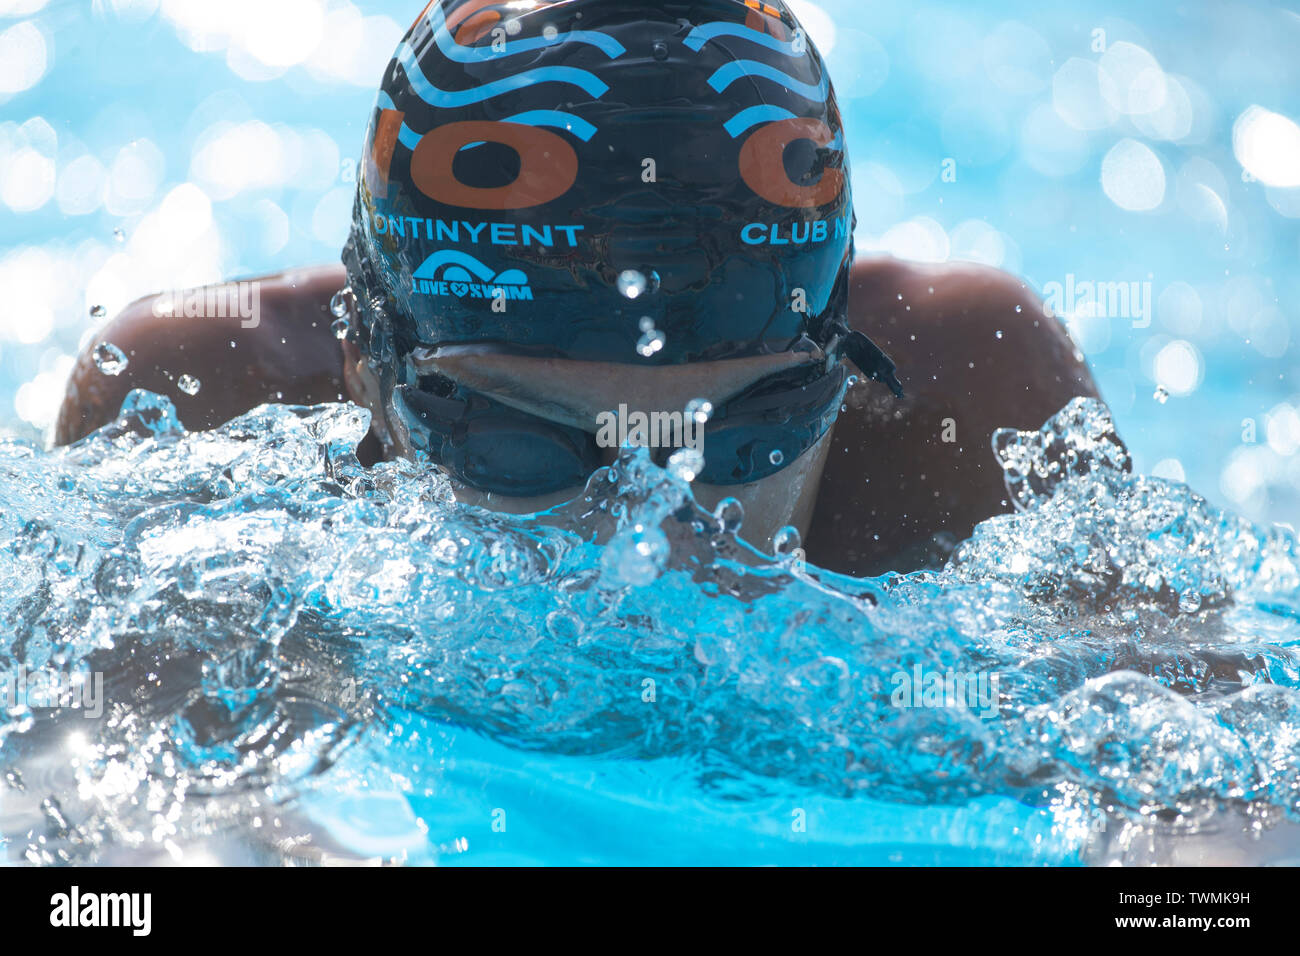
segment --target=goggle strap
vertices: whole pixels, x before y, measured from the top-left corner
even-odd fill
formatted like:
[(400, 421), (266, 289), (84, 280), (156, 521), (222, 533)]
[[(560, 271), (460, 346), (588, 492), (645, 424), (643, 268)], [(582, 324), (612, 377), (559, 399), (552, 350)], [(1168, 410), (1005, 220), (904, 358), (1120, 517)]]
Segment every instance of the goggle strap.
[(862, 374), (887, 386), (896, 398), (904, 398), (904, 391), (896, 376), (896, 365), (870, 338), (860, 331), (854, 330), (847, 330), (842, 345), (845, 353)]

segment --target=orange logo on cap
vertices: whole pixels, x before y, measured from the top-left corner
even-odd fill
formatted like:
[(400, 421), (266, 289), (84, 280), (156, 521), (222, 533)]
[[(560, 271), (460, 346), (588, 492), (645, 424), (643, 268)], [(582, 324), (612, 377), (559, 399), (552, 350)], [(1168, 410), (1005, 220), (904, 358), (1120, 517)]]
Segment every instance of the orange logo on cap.
[(755, 193), (772, 203), (790, 208), (809, 208), (823, 206), (836, 200), (844, 187), (844, 176), (842, 170), (832, 167), (824, 169), (818, 182), (811, 185), (800, 185), (791, 180), (785, 168), (784, 155), (787, 145), (805, 138), (822, 147), (830, 146), (835, 137), (829, 127), (818, 119), (797, 117), (774, 122), (751, 135), (742, 148), (739, 163), (742, 178)]
[(781, 12), (774, 7), (759, 0), (745, 0), (745, 6), (751, 10), (746, 16), (746, 27), (767, 33), (783, 41), (787, 38), (787, 30), (781, 19)]
[[(464, 121), (444, 125), (425, 134), (414, 151), (411, 162), (411, 178), (417, 188), (432, 199), (450, 205), (467, 208), (501, 210), (528, 208), (550, 202), (566, 193), (576, 183), (579, 162), (575, 150), (560, 136), (542, 128), (509, 122)], [(521, 168), (514, 182), (500, 187), (483, 188), (465, 185), (454, 175), (453, 164), (457, 153), (467, 145), (482, 142), (500, 143), (514, 150), (520, 156)]]

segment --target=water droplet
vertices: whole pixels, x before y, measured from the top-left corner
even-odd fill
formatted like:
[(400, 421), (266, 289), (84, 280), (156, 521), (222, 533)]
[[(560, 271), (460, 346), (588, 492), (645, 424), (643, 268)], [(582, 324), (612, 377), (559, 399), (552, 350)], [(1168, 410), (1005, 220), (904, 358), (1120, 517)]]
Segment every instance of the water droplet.
[(703, 425), (709, 421), (714, 411), (714, 407), (708, 399), (696, 398), (689, 400), (685, 407), (685, 414), (698, 424)]
[(1013, 310), (1017, 313), (1022, 313), (1023, 310), (1021, 305), (1017, 304)]
[(122, 228), (119, 227), (114, 229), (112, 234), (115, 241), (119, 243), (124, 243), (126, 239), (126, 234)]
[(332, 322), (330, 327), (332, 332), (336, 338), (341, 340), (347, 337), (351, 328), (349, 319), (346, 317), (339, 317)]
[(342, 318), (348, 315), (351, 311), (354, 296), (350, 287), (344, 287), (332, 296), (329, 306), (330, 312), (336, 317)]
[(669, 55), (669, 50), (667, 44), (662, 41), (657, 41), (653, 47), (653, 54), (656, 60), (663, 61), (667, 59)]
[(1192, 589), (1188, 589), (1180, 594), (1179, 599), (1179, 612), (1189, 614), (1197, 612), (1200, 608), (1202, 604), (1202, 597), (1198, 590)]
[(122, 350), (110, 343), (102, 342), (95, 347), (93, 354), (93, 360), (97, 368), (104, 374), (111, 376), (116, 376), (122, 373), (129, 365), (129, 360)]
[(636, 270), (625, 270), (619, 274), (616, 284), (618, 291), (626, 298), (634, 300), (646, 292), (649, 282), (644, 274)]
[(511, 36), (518, 35), (522, 28), (522, 26), (517, 19), (511, 19), (505, 23), (506, 32)]
[(666, 335), (652, 327), (645, 332), (637, 342), (637, 353), (644, 357), (650, 357), (662, 350), (666, 342)]
[(91, 306), (90, 315), (95, 318), (102, 318), (107, 315), (107, 310), (105, 306), (98, 304)]
[(693, 482), (704, 467), (704, 457), (700, 451), (690, 448), (679, 448), (668, 458), (667, 469), (674, 477), (687, 482)]
[(651, 584), (665, 569), (671, 548), (664, 531), (656, 526), (644, 527), (638, 526), (616, 536), (609, 544), (602, 555), (601, 562), (605, 582), (616, 587), (641, 587)]
[(1003, 338), (1003, 331), (998, 329), (995, 333), (995, 337), (999, 340)]
[(192, 396), (196, 395), (200, 391), (201, 385), (201, 381), (196, 377), (190, 374), (182, 374), (178, 379), (177, 384), (180, 390), (186, 394)]
[(1170, 394), (1164, 386), (1158, 386), (1153, 394), (1154, 401), (1164, 405), (1168, 400)]
[(559, 34), (558, 28), (552, 24), (547, 24), (543, 29), (543, 37), (547, 40), (552, 42), (555, 41)]
[(649, 332), (655, 330), (655, 324), (653, 319), (648, 316), (644, 316), (638, 321), (639, 329), (643, 332)]
[(771, 465), (778, 466), (784, 463), (784, 456), (783, 452), (779, 450), (774, 450), (768, 455)]
[(727, 497), (718, 503), (713, 513), (714, 517), (719, 523), (723, 530), (734, 534), (739, 532), (742, 525), (744, 513), (743, 506), (739, 500), (733, 497)]

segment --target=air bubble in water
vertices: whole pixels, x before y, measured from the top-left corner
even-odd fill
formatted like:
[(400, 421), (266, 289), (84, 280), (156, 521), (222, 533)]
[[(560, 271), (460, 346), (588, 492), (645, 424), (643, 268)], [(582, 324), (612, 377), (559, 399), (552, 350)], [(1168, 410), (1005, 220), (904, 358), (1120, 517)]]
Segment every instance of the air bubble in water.
[(1170, 396), (1169, 391), (1163, 386), (1158, 386), (1153, 394), (1153, 397), (1155, 401), (1161, 404), (1165, 404)]
[(106, 342), (101, 342), (95, 348), (93, 354), (93, 360), (97, 368), (104, 374), (111, 376), (118, 376), (129, 366), (129, 360), (123, 351), (113, 344)]
[(336, 338), (341, 340), (347, 337), (351, 328), (349, 319), (345, 316), (334, 319), (330, 327), (332, 332)]
[(125, 231), (119, 227), (113, 230), (113, 237), (116, 242), (120, 243), (124, 243), (126, 238)]
[(105, 306), (97, 304), (90, 307), (90, 315), (95, 318), (102, 318), (107, 314), (107, 310)]
[(784, 462), (784, 456), (783, 452), (779, 450), (773, 450), (769, 455), (769, 460), (772, 465), (779, 466)]
[(186, 394), (192, 396), (196, 395), (201, 390), (201, 382), (197, 377), (190, 374), (182, 374), (178, 379), (177, 384), (180, 390)]
[(616, 284), (619, 293), (625, 297), (634, 300), (646, 292), (649, 284), (647, 277), (638, 270), (625, 270), (619, 274)]
[(723, 530), (734, 534), (739, 532), (743, 522), (744, 512), (743, 506), (739, 500), (733, 497), (727, 497), (718, 503), (713, 513), (714, 517)]

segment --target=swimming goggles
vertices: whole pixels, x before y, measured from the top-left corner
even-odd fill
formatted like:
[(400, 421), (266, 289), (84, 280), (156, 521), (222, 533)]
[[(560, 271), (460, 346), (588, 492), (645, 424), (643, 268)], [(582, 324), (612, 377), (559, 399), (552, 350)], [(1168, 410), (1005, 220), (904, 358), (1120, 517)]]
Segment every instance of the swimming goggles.
[[(409, 443), (419, 457), (438, 465), (460, 483), (481, 491), (511, 497), (537, 497), (584, 485), (591, 474), (605, 463), (605, 451), (595, 433), (527, 413), (439, 375), (421, 375), (416, 385), (397, 385), (392, 394), (391, 409), (408, 434)], [(820, 439), (835, 420), (847, 388), (848, 370), (842, 362), (834, 360), (802, 365), (763, 378), (712, 410), (705, 423), (690, 422), (691, 412), (683, 412), (683, 428), (703, 429), (694, 445), (704, 457), (695, 479), (707, 484), (736, 485), (762, 480), (794, 462)], [(886, 383), (895, 394), (901, 396), (892, 361), (862, 333), (842, 330), (841, 349), (866, 376)], [(651, 455), (662, 467), (676, 448), (654, 447)]]

